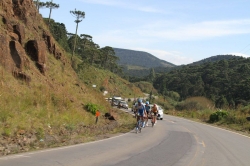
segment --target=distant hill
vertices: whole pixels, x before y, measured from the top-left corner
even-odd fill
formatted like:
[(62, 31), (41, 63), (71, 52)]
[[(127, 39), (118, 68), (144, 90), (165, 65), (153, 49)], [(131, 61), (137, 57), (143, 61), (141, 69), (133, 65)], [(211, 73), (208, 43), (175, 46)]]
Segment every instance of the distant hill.
[(151, 54), (147, 53), (148, 52), (139, 51), (124, 49), (117, 48), (113, 48), (115, 52), (115, 55), (120, 58), (119, 59), (118, 64), (124, 68), (124, 73), (129, 75), (130, 76), (144, 76), (149, 74), (149, 70), (150, 68), (154, 68), (157, 73), (158, 70), (156, 69), (160, 69), (159, 72), (165, 71), (164, 69), (168, 70), (168, 68), (171, 68), (176, 66), (176, 65), (160, 59)]
[(241, 56), (231, 55), (215, 55), (217, 56), (212, 56), (199, 61), (194, 62), (186, 65), (174, 66), (176, 67), (168, 68), (170, 69), (164, 72), (166, 72), (173, 71), (171, 70), (176, 70), (180, 69), (184, 67), (184, 68), (188, 66), (191, 66), (202, 65), (206, 63), (210, 63), (211, 61), (211, 63), (221, 61), (219, 60), (224, 60), (237, 59), (242, 58)]
[(194, 62), (188, 65), (198, 65), (203, 64), (209, 62), (214, 62), (222, 60), (227, 60), (235, 58), (241, 58), (240, 56), (232, 55), (215, 55), (217, 56), (212, 56), (196, 62)]
[(141, 51), (130, 50), (126, 49), (117, 48), (113, 48), (115, 52), (115, 55), (120, 58), (119, 59), (118, 64), (123, 67), (123, 71), (126, 75), (134, 77), (141, 77), (146, 76), (149, 74), (149, 70), (150, 68), (154, 68), (155, 72), (158, 73), (162, 73), (169, 72), (169, 71), (182, 68), (184, 66), (188, 66), (199, 65), (210, 62), (216, 62), (222, 60), (227, 60), (237, 58), (237, 59), (242, 57), (234, 55), (218, 55), (209, 57), (202, 60), (185, 65), (178, 66), (168, 62), (160, 59), (149, 53)]
[[(160, 92), (164, 92), (165, 89), (176, 92), (180, 95), (181, 99), (185, 99), (189, 97), (202, 96), (206, 97), (210, 99), (215, 102), (216, 107), (223, 108), (223, 106), (228, 107), (234, 108), (234, 106), (241, 104), (246, 106), (250, 104), (250, 86), (249, 82), (250, 78), (250, 58), (246, 58), (238, 56), (234, 56), (236, 57), (226, 60), (224, 58), (215, 62), (205, 63), (198, 65), (187, 65), (177, 70), (172, 71), (158, 76), (154, 81), (154, 87)], [(218, 57), (224, 57), (223, 55)]]

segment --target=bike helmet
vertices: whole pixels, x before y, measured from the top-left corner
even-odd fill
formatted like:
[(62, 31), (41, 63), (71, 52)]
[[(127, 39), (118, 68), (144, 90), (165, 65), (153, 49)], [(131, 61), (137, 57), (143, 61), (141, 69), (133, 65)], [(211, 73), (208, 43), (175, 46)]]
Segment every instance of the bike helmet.
[(140, 99), (138, 99), (138, 103), (142, 103), (142, 100)]
[(147, 102), (146, 100), (146, 104), (149, 104), (148, 100)]

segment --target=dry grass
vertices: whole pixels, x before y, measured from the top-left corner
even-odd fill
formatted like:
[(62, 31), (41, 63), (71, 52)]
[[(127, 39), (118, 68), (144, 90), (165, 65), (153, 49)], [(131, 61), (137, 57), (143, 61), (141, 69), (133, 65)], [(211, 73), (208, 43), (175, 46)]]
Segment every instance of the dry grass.
[(133, 97), (136, 95), (140, 95), (142, 96), (143, 94), (140, 89), (135, 86), (129, 82), (114, 74), (109, 71), (99, 69), (95, 68), (92, 66), (86, 66), (86, 68), (85, 68), (79, 72), (79, 78), (81, 78), (87, 86), (92, 87), (92, 85), (96, 85), (96, 91), (100, 91), (101, 87), (102, 88), (108, 92), (107, 96), (109, 97), (116, 96), (128, 97), (129, 98)]
[[(99, 89), (92, 89), (92, 84), (98, 85), (98, 88), (105, 85), (107, 89), (114, 93), (116, 92), (124, 96), (128, 96), (133, 95), (133, 92), (140, 93), (142, 92), (126, 81), (111, 73), (91, 67), (90, 70), (86, 70), (83, 78), (79, 78), (75, 71), (71, 68), (70, 55), (66, 55), (64, 50), (60, 50), (61, 47), (55, 42), (57, 50), (62, 53), (63, 59), (66, 59), (66, 63), (64, 66), (61, 60), (55, 60), (54, 56), (46, 52), (47, 59), (45, 76), (41, 74), (32, 60), (27, 56), (30, 63), (29, 67), (25, 67), (22, 71), (32, 78), (29, 84), (24, 81), (16, 79), (11, 73), (6, 71), (2, 65), (0, 65), (0, 133), (3, 137), (0, 140), (5, 139), (4, 144), (10, 140), (16, 140), (19, 132), (27, 134), (31, 133), (36, 135), (38, 139), (44, 139), (46, 134), (58, 136), (66, 130), (66, 134), (62, 136), (67, 137), (67, 132), (70, 132), (70, 137), (75, 134), (74, 138), (79, 138), (81, 142), (88, 140), (90, 135), (98, 135), (99, 129), (94, 132), (90, 131), (95, 127), (95, 116), (85, 110), (84, 105), (88, 103), (98, 104), (101, 114), (108, 112), (112, 109), (109, 103), (105, 101), (104, 97)], [(44, 23), (42, 17), (37, 13), (37, 19), (27, 18), (33, 23), (34, 27), (27, 27), (19, 20), (12, 20), (25, 26), (26, 33), (24, 43), (32, 39), (43, 40), (42, 34), (45, 29), (48, 33), (48, 28)], [(130, 124), (130, 118), (123, 114), (117, 113), (118, 124)], [(102, 126), (109, 125), (110, 122), (105, 119), (100, 118), (98, 125)], [(0, 20), (0, 32), (6, 34), (6, 30), (3, 24), (2, 20)], [(109, 84), (104, 84), (107, 79)], [(107, 132), (107, 130), (102, 130), (102, 132)]]
[[(0, 133), (1, 133), (7, 136), (13, 136), (20, 130), (40, 132), (41, 128), (44, 132), (49, 126), (55, 129), (64, 126), (76, 126), (80, 124), (89, 125), (94, 125), (95, 117), (84, 109), (84, 105), (87, 103), (91, 103), (99, 105), (100, 110), (103, 114), (111, 109), (110, 104), (104, 100), (104, 97), (99, 90), (84, 85), (69, 65), (63, 66), (60, 61), (56, 60), (52, 55), (49, 55), (48, 68), (46, 76), (41, 75), (39, 71), (35, 67), (31, 65), (31, 69), (26, 71), (27, 74), (31, 76), (31, 82), (29, 86), (24, 82), (16, 79), (9, 73), (7, 73), (0, 65), (0, 81), (1, 79), (0, 88), (0, 113)], [(113, 76), (117, 82), (115, 85), (110, 84), (108, 88), (120, 87), (122, 94), (132, 93), (133, 89), (129, 88), (129, 83), (116, 76)], [(97, 69), (95, 75), (102, 75), (102, 77), (98, 77), (98, 79), (90, 80), (93, 78), (84, 78), (89, 81), (94, 82), (99, 81), (98, 84), (102, 84), (106, 77), (111, 77), (103, 71)]]
[(187, 102), (194, 101), (199, 103), (202, 107), (202, 108), (211, 109), (211, 110), (215, 109), (215, 106), (213, 102), (205, 97), (204, 97), (198, 96), (200, 97), (191, 97), (186, 99), (185, 102)]
[[(168, 110), (167, 113), (171, 115), (178, 116), (202, 122), (209, 123), (211, 124), (209, 120), (210, 120), (210, 115), (220, 110), (214, 108), (214, 104), (209, 100), (203, 97), (191, 97), (193, 98), (189, 98), (183, 102), (196, 102), (204, 109), (196, 110), (183, 110), (179, 111), (174, 109)], [(249, 114), (250, 110), (248, 106), (234, 110), (222, 110), (228, 112), (228, 116), (224, 117), (217, 122), (213, 123), (213, 125), (215, 125), (231, 130), (237, 131), (242, 133), (243, 134), (249, 135), (250, 133), (250, 122), (246, 120), (246, 117), (250, 115)]]

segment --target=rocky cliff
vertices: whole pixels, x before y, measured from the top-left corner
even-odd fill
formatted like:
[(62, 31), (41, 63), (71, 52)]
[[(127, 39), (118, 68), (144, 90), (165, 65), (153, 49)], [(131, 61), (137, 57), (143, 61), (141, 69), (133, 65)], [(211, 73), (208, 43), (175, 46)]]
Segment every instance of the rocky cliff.
[(14, 76), (18, 78), (23, 79), (28, 82), (32, 81), (26, 71), (30, 69), (30, 61), (33, 61), (40, 73), (44, 75), (46, 74), (47, 58), (47, 54), (53, 54), (55, 58), (63, 62), (63, 64), (67, 63), (66, 59), (62, 57), (62, 52), (56, 45), (47, 28), (43, 23), (42, 17), (37, 11), (34, 5), (32, 0), (2, 0), (0, 3), (0, 26), (1, 24), (0, 39), (1, 44), (0, 47), (0, 64), (4, 66), (4, 68), (10, 72), (12, 72)]
[[(95, 125), (95, 117), (91, 113), (87, 112), (85, 107), (86, 103), (100, 104), (102, 107), (101, 113), (110, 112), (110, 105), (99, 92), (83, 84), (74, 71), (71, 66), (70, 59), (65, 51), (59, 46), (50, 33), (47, 26), (43, 21), (42, 17), (38, 12), (34, 5), (32, 0), (0, 0), (0, 98), (0, 156), (9, 154), (50, 147), (73, 144), (93, 140), (93, 137), (100, 137), (118, 126), (117, 121), (104, 117), (99, 119), (98, 125)], [(118, 117), (117, 113), (113, 112), (111, 116)]]

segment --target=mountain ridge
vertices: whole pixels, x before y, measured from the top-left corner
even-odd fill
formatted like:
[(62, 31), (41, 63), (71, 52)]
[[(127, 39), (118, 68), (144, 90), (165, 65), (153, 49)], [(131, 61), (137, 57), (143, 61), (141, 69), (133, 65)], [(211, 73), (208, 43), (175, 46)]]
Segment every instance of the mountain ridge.
[[(144, 51), (130, 50), (131, 49), (115, 48), (113, 46), (114, 52), (115, 50), (115, 55), (121, 59), (118, 62), (118, 64), (122, 65), (126, 65), (128, 64), (133, 65), (137, 65), (139, 66), (152, 68), (153, 67), (170, 67), (177, 66), (173, 64), (164, 60), (162, 60), (153, 55), (149, 53)], [(155, 63), (152, 63), (148, 61), (147, 60), (151, 60)], [(146, 60), (144, 59), (141, 59), (141, 58), (143, 55), (145, 59), (146, 58)], [(138, 61), (140, 62), (144, 62), (142, 64), (138, 63)], [(134, 60), (139, 60), (137, 61)]]

